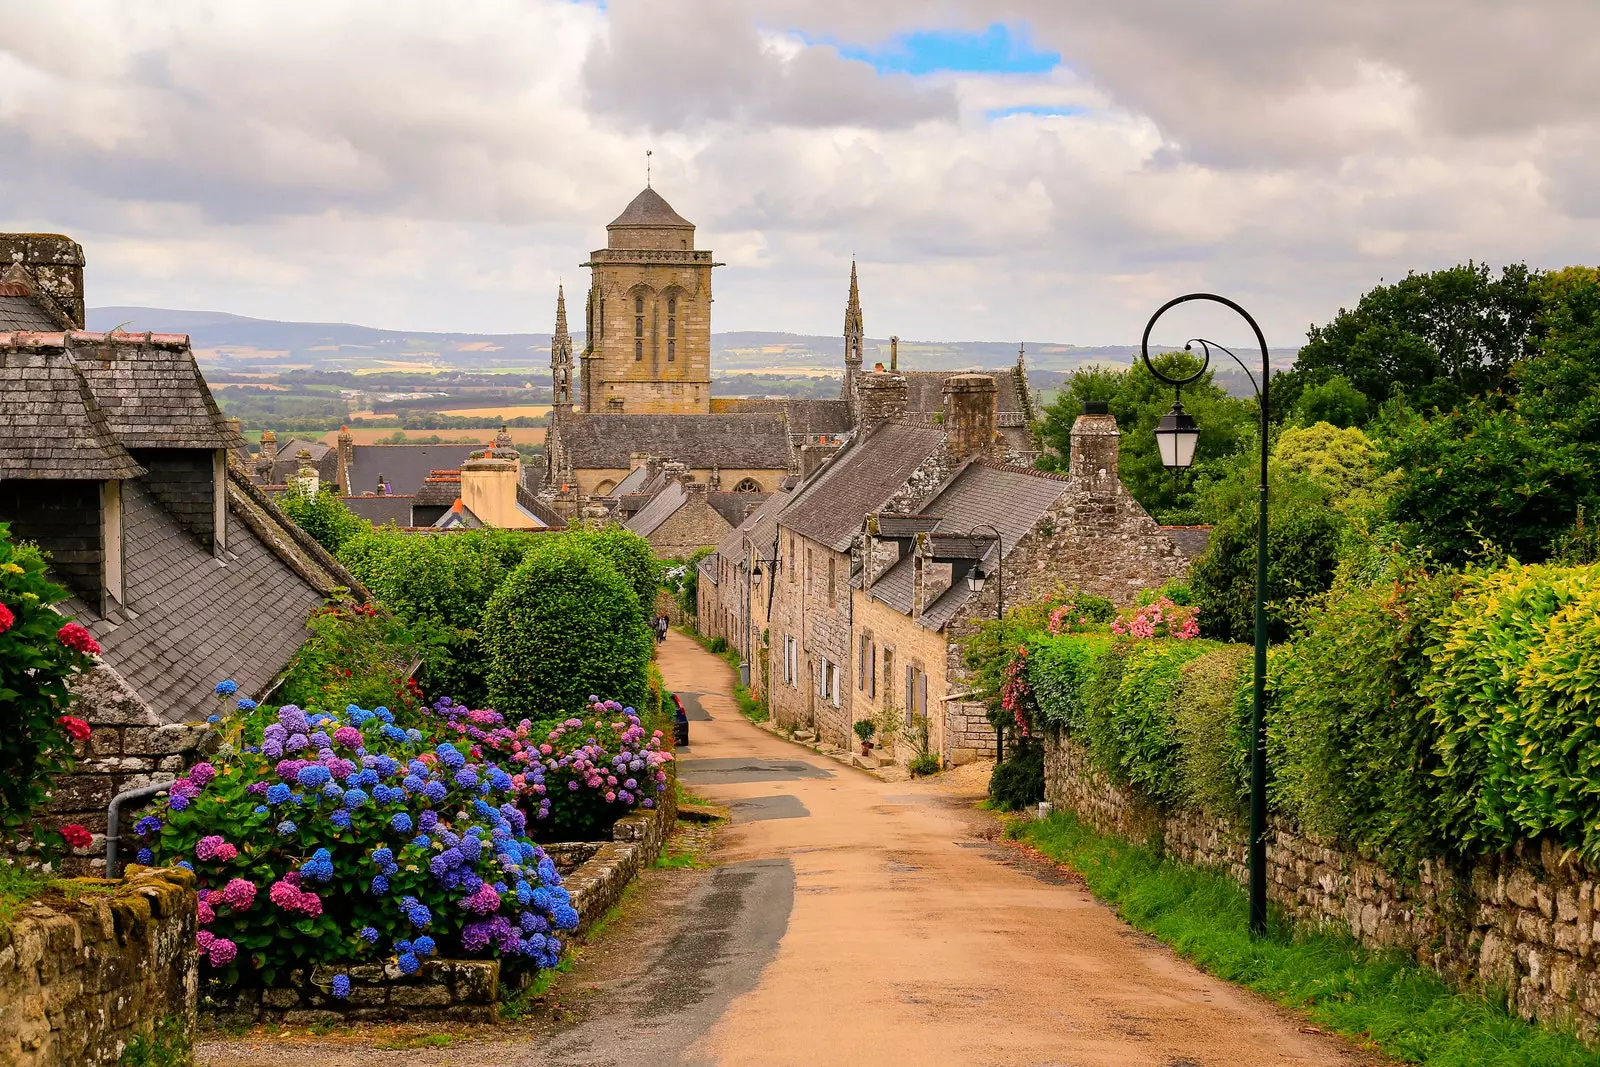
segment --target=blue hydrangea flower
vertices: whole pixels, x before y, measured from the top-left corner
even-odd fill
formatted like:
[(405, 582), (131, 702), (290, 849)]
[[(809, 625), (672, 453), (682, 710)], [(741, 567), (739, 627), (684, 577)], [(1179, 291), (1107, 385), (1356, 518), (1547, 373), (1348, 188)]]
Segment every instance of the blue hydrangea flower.
[(414, 743), (420, 743), (422, 740), (422, 734), (417, 728), (411, 728), (404, 731), (406, 739)]
[(374, 713), (385, 723), (393, 723), (394, 717), (392, 713), (387, 707), (380, 706), (374, 709)]
[(350, 993), (351, 981), (347, 974), (339, 974), (332, 977), (331, 988), (331, 996), (340, 999), (347, 999)]
[(297, 832), (297, 826), (292, 820), (283, 820), (276, 827), (277, 831), (280, 836), (288, 836)]
[(420, 968), (420, 962), (417, 956), (408, 952), (400, 955), (398, 959), (398, 966), (402, 974), (409, 975), (416, 973)]
[(320, 882), (327, 882), (332, 879), (334, 870), (329, 851), (325, 848), (318, 848), (311, 858), (299, 868), (302, 878), (306, 878)]
[(327, 733), (322, 730), (313, 731), (309, 736), (309, 740), (311, 744), (319, 749), (330, 749), (332, 744), (331, 739)]
[(343, 794), (343, 804), (346, 809), (353, 811), (365, 805), (369, 799), (368, 795), (360, 789), (352, 788)]
[(374, 928), (370, 926), (365, 926), (359, 932), (360, 938), (369, 944), (376, 943), (380, 936), (378, 931)]
[(266, 793), (267, 802), (272, 805), (282, 804), (290, 799), (291, 790), (287, 783), (278, 782), (270, 786)]
[(253, 808), (253, 813), (258, 814), (263, 814), (268, 812), (268, 807), (264, 805), (259, 805)]
[(213, 714), (207, 717), (206, 722), (210, 724), (214, 724), (220, 721), (220, 715)]
[(405, 912), (407, 919), (417, 928), (424, 928), (431, 923), (431, 912), (426, 906), (419, 903), (413, 903)]
[(295, 777), (299, 784), (308, 788), (318, 788), (330, 781), (331, 775), (327, 767), (320, 764), (311, 764), (300, 769)]
[(430, 937), (426, 935), (422, 935), (415, 939), (412, 944), (412, 952), (419, 957), (425, 957), (433, 954), (436, 949), (435, 941)]
[(192, 864), (186, 860), (181, 860), (176, 864), (179, 866), (189, 870), (192, 872), (194, 869)]
[(373, 851), (371, 858), (374, 863), (381, 868), (386, 867), (394, 863), (394, 856), (392, 850), (387, 847), (381, 847)]
[(248, 698), (240, 698), (236, 703), (236, 707), (242, 711), (249, 711), (254, 710), (258, 706), (256, 702)]
[(349, 811), (342, 808), (337, 810), (330, 816), (330, 820), (334, 826), (342, 829), (347, 828), (352, 825), (352, 821)]
[(136, 855), (136, 862), (142, 865), (149, 865), (153, 862), (154, 854), (152, 850), (148, 847), (139, 849)]
[(426, 834), (420, 834), (412, 840), (414, 844), (422, 848), (428, 848), (431, 844), (431, 838)]
[(556, 906), (552, 911), (552, 919), (555, 926), (559, 929), (575, 929), (579, 923), (579, 916), (577, 911), (568, 904), (563, 903)]
[(215, 693), (220, 696), (229, 696), (237, 692), (238, 686), (234, 680), (225, 680), (216, 684), (215, 689)]
[(409, 814), (405, 812), (397, 812), (390, 818), (390, 825), (393, 830), (398, 833), (409, 833), (413, 827), (413, 823)]
[(387, 725), (383, 728), (382, 732), (385, 737), (395, 741), (404, 742), (410, 739), (406, 731), (391, 725)]
[[(396, 954), (403, 954), (412, 952), (412, 942), (408, 939), (400, 939), (394, 942), (393, 949)], [(405, 898), (408, 900), (412, 898)]]
[(444, 783), (436, 780), (428, 782), (424, 788), (423, 793), (427, 798), (435, 802), (440, 802), (444, 800), (448, 794), (448, 790)]
[(372, 895), (384, 895), (389, 891), (390, 885), (388, 879), (383, 874), (373, 876), (369, 888)]
[(461, 768), (465, 763), (465, 756), (451, 744), (447, 742), (439, 744), (434, 751), (443, 765), (452, 769)]
[(134, 831), (138, 836), (144, 836), (162, 829), (163, 822), (158, 816), (144, 816), (135, 824)]
[(402, 783), (403, 788), (408, 791), (414, 793), (423, 791), (426, 783), (424, 779), (415, 774), (408, 774), (403, 778)]
[(323, 796), (336, 801), (342, 801), (344, 794), (344, 788), (336, 781), (331, 780), (324, 784), (321, 790)]

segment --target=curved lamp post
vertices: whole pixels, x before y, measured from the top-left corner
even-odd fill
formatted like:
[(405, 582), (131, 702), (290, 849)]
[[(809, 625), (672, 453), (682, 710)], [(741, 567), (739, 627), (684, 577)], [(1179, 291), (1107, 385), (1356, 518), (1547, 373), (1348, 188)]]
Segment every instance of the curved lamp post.
[[(1258, 529), (1254, 612), (1254, 659), (1249, 848), (1249, 927), (1252, 935), (1265, 933), (1267, 916), (1266, 839), (1266, 734), (1264, 716), (1267, 634), (1265, 604), (1268, 552), (1268, 414), (1269, 366), (1267, 345), (1259, 325), (1245, 309), (1230, 299), (1209, 293), (1193, 293), (1175, 298), (1162, 305), (1147, 322), (1141, 342), (1141, 358), (1154, 376), (1179, 390), (1173, 407), (1159, 422), (1155, 431), (1164, 466), (1176, 473), (1192, 464), (1199, 433), (1197, 423), (1181, 406), (1181, 387), (1197, 380), (1208, 368), (1213, 347), (1227, 354), (1246, 372), (1258, 396), (1260, 460), (1258, 499)], [(1148, 349), (1150, 334), (1159, 317), (1176, 306), (1193, 301), (1208, 301), (1232, 309), (1248, 322), (1257, 340), (1261, 361), (1260, 381), (1232, 351), (1215, 342), (1195, 337), (1184, 345), (1187, 352), (1197, 343), (1203, 351), (1202, 367), (1193, 374), (1180, 379), (1167, 376), (1153, 366)]]
[[(997, 652), (1003, 655), (1004, 645), (1004, 632), (1003, 541), (997, 527), (987, 523), (978, 523), (968, 531), (968, 537), (976, 537), (979, 530), (986, 530), (994, 534), (997, 550), (996, 569), (997, 595)], [(981, 557), (966, 574), (966, 581), (974, 594), (981, 593), (988, 577), (982, 566)], [(1004, 752), (1004, 721), (996, 724), (996, 763), (1003, 762)]]

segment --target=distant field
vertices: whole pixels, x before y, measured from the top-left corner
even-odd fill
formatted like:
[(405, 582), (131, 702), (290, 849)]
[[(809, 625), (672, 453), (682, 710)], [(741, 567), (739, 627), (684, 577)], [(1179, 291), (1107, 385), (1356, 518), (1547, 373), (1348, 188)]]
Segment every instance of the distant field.
[(436, 413), (442, 415), (469, 417), (498, 417), (507, 419), (522, 417), (538, 417), (548, 414), (552, 409), (550, 405), (530, 404), (526, 405), (487, 406), (438, 409)]
[[(407, 437), (414, 441), (436, 435), (447, 440), (469, 440), (487, 444), (492, 443), (498, 431), (493, 428), (477, 429), (407, 430)], [(391, 438), (398, 430), (394, 427), (381, 427), (373, 428), (362, 427), (350, 429), (354, 444), (368, 445)], [(544, 427), (522, 428), (512, 427), (508, 431), (516, 445), (532, 445), (543, 444), (547, 431)], [(331, 431), (321, 436), (321, 440), (328, 445), (336, 444), (339, 431)]]
[(219, 383), (208, 383), (210, 389), (217, 390), (232, 388), (248, 388), (254, 390), (261, 390), (282, 392), (287, 391), (288, 387), (281, 385), (264, 382), (221, 382)]

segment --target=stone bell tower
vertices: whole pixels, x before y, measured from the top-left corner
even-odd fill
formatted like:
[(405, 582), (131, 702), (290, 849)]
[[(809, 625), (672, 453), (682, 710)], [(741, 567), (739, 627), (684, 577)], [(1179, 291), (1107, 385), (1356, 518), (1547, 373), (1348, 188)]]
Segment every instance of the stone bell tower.
[(593, 271), (587, 306), (586, 345), (582, 358), (582, 405), (586, 412), (596, 414), (701, 414), (710, 412), (710, 315), (712, 252), (694, 249), (694, 225), (678, 214), (659, 194), (647, 186), (609, 226), (607, 247), (594, 251), (585, 265)]

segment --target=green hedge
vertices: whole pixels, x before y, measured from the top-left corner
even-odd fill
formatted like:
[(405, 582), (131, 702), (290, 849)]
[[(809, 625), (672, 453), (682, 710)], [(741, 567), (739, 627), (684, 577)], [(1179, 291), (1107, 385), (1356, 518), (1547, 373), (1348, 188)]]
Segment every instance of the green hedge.
[[(1600, 860), (1600, 564), (1569, 567), (1511, 565), (1494, 571), (1439, 572), (1397, 566), (1379, 582), (1345, 588), (1306, 615), (1301, 638), (1272, 648), (1268, 668), (1269, 801), (1276, 814), (1311, 833), (1381, 856), (1398, 869), (1427, 856), (1457, 857), (1546, 836), (1592, 860)], [(1192, 805), (1222, 817), (1240, 817), (1247, 788), (1252, 690), (1249, 646), (1173, 640), (1114, 641), (1102, 633), (1055, 637), (1033, 631), (1021, 636), (1041, 727), (1067, 731), (1103, 772), (1165, 806)]]

